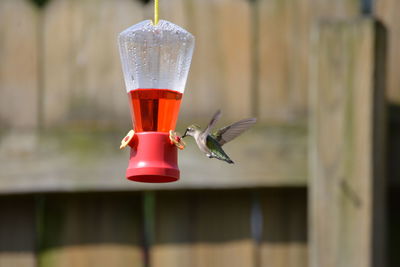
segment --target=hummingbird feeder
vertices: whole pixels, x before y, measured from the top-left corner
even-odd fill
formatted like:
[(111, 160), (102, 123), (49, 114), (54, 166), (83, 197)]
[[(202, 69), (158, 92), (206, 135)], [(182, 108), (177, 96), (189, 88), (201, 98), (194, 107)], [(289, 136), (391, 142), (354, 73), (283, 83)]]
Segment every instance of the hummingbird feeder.
[(193, 35), (173, 23), (155, 18), (154, 24), (151, 20), (146, 20), (130, 27), (119, 34), (119, 47), (126, 88), (128, 95), (130, 106), (133, 128), (121, 142), (121, 149), (129, 145), (131, 149), (129, 163), (126, 173), (126, 178), (133, 181), (155, 183), (173, 182), (179, 179), (180, 173), (177, 161), (177, 149), (184, 149), (184, 144), (180, 137), (175, 131), (176, 124), (190, 66), (194, 45), (194, 39)]

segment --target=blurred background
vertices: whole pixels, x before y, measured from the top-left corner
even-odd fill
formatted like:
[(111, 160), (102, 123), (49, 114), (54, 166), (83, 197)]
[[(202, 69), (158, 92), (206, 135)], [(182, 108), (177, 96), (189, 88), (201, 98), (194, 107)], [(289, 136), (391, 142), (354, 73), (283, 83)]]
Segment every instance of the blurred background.
[(207, 159), (190, 140), (187, 148), (179, 153), (181, 181), (169, 184), (142, 184), (124, 180), (130, 151), (119, 151), (120, 140), (132, 127), (117, 45), (117, 34), (131, 25), (153, 17), (153, 3), (146, 0), (0, 0), (0, 267), (85, 266), (141, 266), (145, 267), (170, 266), (339, 267), (400, 266), (400, 258), (396, 249), (400, 244), (400, 216), (398, 212), (400, 170), (398, 164), (400, 149), (400, 81), (398, 73), (400, 61), (400, 2), (396, 0), (160, 0), (160, 18), (182, 26), (196, 37), (196, 46), (176, 130), (183, 132), (188, 124), (197, 123), (204, 126), (217, 109), (222, 109), (223, 116), (219, 126), (253, 115), (258, 118), (258, 125), (224, 148), (237, 164), (231, 166), (219, 161)]

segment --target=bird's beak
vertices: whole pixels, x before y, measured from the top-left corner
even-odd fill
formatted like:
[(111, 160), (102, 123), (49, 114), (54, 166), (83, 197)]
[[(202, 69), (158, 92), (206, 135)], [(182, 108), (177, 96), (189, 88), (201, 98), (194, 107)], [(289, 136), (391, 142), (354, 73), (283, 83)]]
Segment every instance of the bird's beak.
[(184, 134), (183, 134), (182, 138), (185, 138), (187, 135), (187, 129), (186, 129)]

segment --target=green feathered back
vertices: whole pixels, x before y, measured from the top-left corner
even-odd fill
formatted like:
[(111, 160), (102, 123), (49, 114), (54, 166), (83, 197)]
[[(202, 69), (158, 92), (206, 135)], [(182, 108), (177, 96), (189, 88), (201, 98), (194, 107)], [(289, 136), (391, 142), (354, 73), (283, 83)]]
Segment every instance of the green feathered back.
[(211, 150), (212, 154), (212, 156), (218, 159), (225, 161), (230, 164), (234, 163), (224, 151), (218, 141), (211, 136), (208, 136), (206, 142), (207, 147)]

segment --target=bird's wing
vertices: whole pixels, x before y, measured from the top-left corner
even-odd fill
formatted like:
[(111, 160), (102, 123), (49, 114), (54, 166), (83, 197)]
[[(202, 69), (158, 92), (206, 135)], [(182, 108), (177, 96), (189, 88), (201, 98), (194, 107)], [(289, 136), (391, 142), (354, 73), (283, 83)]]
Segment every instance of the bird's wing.
[(221, 146), (237, 137), (256, 123), (256, 118), (247, 118), (249, 119), (244, 119), (225, 127), (220, 129), (216, 132), (212, 134), (214, 138), (218, 141)]
[(220, 119), (221, 115), (221, 111), (219, 109), (214, 115), (211, 120), (207, 127), (202, 133), (202, 137), (206, 138), (210, 133), (212, 128), (213, 128), (219, 119)]

